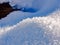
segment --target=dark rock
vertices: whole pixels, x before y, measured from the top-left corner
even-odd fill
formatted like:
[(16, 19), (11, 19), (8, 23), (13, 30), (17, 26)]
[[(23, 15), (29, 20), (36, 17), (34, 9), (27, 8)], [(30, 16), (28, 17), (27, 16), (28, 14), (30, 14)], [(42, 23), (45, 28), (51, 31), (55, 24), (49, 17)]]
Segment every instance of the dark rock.
[(13, 10), (11, 6), (10, 7), (9, 2), (4, 3), (0, 4), (0, 19), (5, 17)]
[(13, 11), (18, 11), (19, 10), (25, 12), (29, 12), (33, 13), (37, 11), (38, 10), (36, 10), (32, 8), (27, 8), (27, 7), (23, 9), (25, 10), (21, 10), (24, 8), (16, 9), (18, 8), (14, 9), (9, 5), (9, 2), (5, 2), (5, 3), (0, 4), (0, 19), (1, 19), (5, 17), (10, 13)]

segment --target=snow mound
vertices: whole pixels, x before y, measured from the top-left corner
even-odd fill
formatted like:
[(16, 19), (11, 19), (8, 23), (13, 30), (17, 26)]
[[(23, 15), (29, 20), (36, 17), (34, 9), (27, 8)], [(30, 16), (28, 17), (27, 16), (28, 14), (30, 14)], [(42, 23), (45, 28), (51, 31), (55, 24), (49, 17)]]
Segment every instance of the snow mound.
[(2, 28), (4, 27), (0, 28), (0, 45), (60, 45), (60, 10), (57, 11), (53, 13), (48, 16), (44, 17), (36, 17), (24, 19), (25, 20), (21, 21), (15, 25), (6, 27)]

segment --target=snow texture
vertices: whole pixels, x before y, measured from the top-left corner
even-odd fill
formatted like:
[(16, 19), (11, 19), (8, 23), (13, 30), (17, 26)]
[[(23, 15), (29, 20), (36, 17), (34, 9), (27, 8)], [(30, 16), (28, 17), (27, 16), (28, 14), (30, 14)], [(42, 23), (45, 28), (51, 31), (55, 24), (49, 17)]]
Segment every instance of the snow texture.
[(48, 16), (44, 17), (38, 17), (23, 19), (25, 20), (21, 21), (15, 25), (11, 26), (4, 27), (0, 28), (0, 45), (60, 45), (60, 10), (57, 11), (53, 13)]
[(60, 8), (60, 0), (3, 0), (1, 1), (0, 2), (1, 3), (5, 2), (9, 2), (9, 3), (13, 8), (17, 8), (18, 9), (23, 8), (20, 10), (25, 10), (34, 9), (35, 11), (39, 11), (40, 9), (40, 13), (44, 13), (47, 12), (47, 13), (52, 11), (56, 9), (56, 8)]
[[(6, 17), (0, 20), (0, 45), (60, 45), (60, 2), (59, 4), (60, 0), (4, 0), (2, 1), (0, 0), (0, 3), (7, 2), (9, 1), (11, 6), (14, 8), (22, 8), (22, 10), (24, 10), (26, 9), (24, 8), (29, 9), (31, 8), (36, 10), (37, 8), (38, 11), (34, 13), (30, 13), (29, 10), (26, 12), (20, 11), (16, 11), (12, 12)], [(55, 9), (59, 8), (59, 10), (57, 10)], [(57, 11), (54, 12), (52, 11), (55, 10)], [(46, 14), (49, 13), (51, 14)], [(50, 13), (51, 12), (53, 13)], [(46, 15), (48, 16), (45, 16)]]
[(36, 11), (34, 12), (38, 12), (39, 10), (40, 14), (43, 14), (46, 15), (44, 14), (49, 13), (53, 11), (58, 8), (60, 8), (59, 5), (60, 7), (60, 0), (9, 0), (10, 4), (13, 8), (19, 8), (17, 9), (23, 8), (20, 10), (27, 10), (30, 11), (28, 10), (32, 8), (32, 9)]

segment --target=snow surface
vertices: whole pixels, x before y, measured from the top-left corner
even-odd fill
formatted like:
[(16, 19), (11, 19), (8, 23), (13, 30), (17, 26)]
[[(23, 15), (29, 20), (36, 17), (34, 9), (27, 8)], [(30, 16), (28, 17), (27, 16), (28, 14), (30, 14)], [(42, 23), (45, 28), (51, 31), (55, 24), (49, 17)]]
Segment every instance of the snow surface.
[(4, 0), (0, 1), (0, 3), (6, 2), (10, 2), (8, 3), (14, 8), (18, 8), (18, 9), (22, 8), (23, 11), (25, 7), (27, 9), (31, 8), (37, 10), (35, 11), (40, 11), (40, 13), (44, 13), (47, 12), (47, 13), (52, 11), (59, 7), (60, 9), (60, 0)]
[[(28, 9), (31, 8), (39, 10), (38, 11), (34, 13), (30, 13), (29, 11), (25, 12), (21, 11), (16, 11), (12, 12), (6, 17), (0, 20), (0, 45), (60, 45), (60, 10), (57, 10), (55, 9), (60, 8), (60, 2), (59, 4), (60, 0), (4, 0), (2, 1), (0, 0), (0, 3), (7, 2), (9, 1), (11, 6), (14, 8), (22, 8), (23, 11), (25, 7), (26, 8)], [(54, 13), (53, 10), (56, 10)], [(51, 14), (48, 14), (49, 13)], [(48, 16), (45, 16), (46, 15)]]
[(22, 8), (22, 10), (28, 9), (31, 8), (35, 10), (37, 13), (39, 10), (40, 14), (44, 14), (45, 15), (47, 13), (49, 13), (53, 11), (57, 8), (59, 7), (60, 9), (59, 5), (60, 7), (60, 0), (9, 0), (10, 4), (13, 8), (19, 8), (17, 9)]
[(24, 19), (25, 20), (21, 21), (18, 23), (12, 26), (1, 27), (0, 30), (0, 45), (60, 45), (60, 10), (57, 11), (53, 13), (48, 16), (44, 17), (36, 17)]

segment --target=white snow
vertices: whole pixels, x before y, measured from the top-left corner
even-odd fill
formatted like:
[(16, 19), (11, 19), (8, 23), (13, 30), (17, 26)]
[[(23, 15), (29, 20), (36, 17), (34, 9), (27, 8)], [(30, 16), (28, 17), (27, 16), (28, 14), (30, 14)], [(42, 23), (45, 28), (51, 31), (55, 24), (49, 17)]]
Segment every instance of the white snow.
[[(60, 10), (57, 11), (53, 13), (48, 16), (44, 17), (36, 17), (24, 19), (25, 20), (21, 21), (15, 25), (11, 26), (5, 27), (0, 28), (1, 32), (0, 30), (0, 44), (3, 45), (21, 45), (19, 44), (24, 45), (60, 45), (60, 17), (59, 19), (60, 15)], [(3, 41), (3, 42), (2, 43), (2, 41)]]
[(14, 8), (33, 8), (37, 10), (41, 10), (39, 11), (42, 12), (47, 11), (47, 13), (49, 9), (49, 11), (54, 9), (58, 7), (60, 8), (59, 5), (60, 7), (60, 0), (1, 0), (3, 1), (0, 0), (0, 3), (6, 2), (10, 2), (8, 3)]
[(60, 2), (59, 4), (60, 1), (58, 0), (1, 0), (3, 1), (0, 0), (0, 3), (7, 2), (9, 1), (11, 6), (14, 8), (16, 7), (13, 7), (17, 5), (17, 8), (25, 8), (23, 7), (27, 8), (31, 8), (35, 9), (33, 8), (40, 10), (35, 13), (24, 12), (20, 11), (16, 11), (12, 12), (6, 17), (0, 20), (0, 45), (60, 45), (60, 10), (56, 11), (52, 13), (47, 16), (42, 15), (44, 16), (42, 17), (40, 17), (41, 13), (43, 14), (48, 13), (48, 12), (57, 8), (60, 8)]

